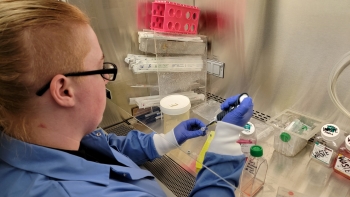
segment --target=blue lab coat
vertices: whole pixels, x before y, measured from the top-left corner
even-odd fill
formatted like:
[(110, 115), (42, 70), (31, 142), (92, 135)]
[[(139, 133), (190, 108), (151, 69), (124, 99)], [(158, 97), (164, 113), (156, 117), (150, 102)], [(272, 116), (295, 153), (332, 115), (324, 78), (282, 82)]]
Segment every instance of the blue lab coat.
[[(117, 136), (113, 134), (105, 134), (102, 129), (97, 129), (92, 133), (83, 138), (81, 143), (100, 152), (114, 158), (119, 162), (127, 166), (111, 165), (88, 161), (81, 157), (58, 150), (23, 142), (10, 137), (0, 132), (0, 196), (13, 196), (18, 197), (23, 196), (27, 197), (32, 196), (48, 196), (52, 197), (59, 196), (82, 196), (86, 197), (90, 196), (94, 197), (111, 196), (135, 197), (144, 196), (166, 196), (150, 172), (142, 169), (138, 166), (146, 161), (160, 157), (155, 148), (152, 137), (155, 133), (145, 134), (135, 130), (129, 132), (127, 136)], [(236, 156), (227, 156), (211, 153), (207, 153), (204, 164), (212, 169), (231, 182), (236, 185), (244, 164), (244, 155)], [(197, 182), (190, 196), (233, 196), (233, 190), (229, 185), (207, 170), (203, 169), (199, 173)], [(227, 189), (219, 188), (215, 186), (223, 186)]]

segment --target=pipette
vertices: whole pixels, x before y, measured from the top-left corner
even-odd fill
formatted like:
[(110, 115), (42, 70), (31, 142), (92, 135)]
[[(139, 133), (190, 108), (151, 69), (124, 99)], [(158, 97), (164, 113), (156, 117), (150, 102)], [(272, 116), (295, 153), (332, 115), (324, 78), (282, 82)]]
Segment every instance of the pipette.
[(215, 118), (204, 127), (201, 128), (202, 132), (203, 131), (207, 130), (208, 127), (213, 124), (217, 122), (217, 121), (221, 121), (225, 115), (233, 110), (240, 105), (240, 103), (246, 98), (250, 96), (246, 93), (242, 93), (232, 105), (231, 104), (228, 110), (224, 110), (222, 111), (214, 117)]

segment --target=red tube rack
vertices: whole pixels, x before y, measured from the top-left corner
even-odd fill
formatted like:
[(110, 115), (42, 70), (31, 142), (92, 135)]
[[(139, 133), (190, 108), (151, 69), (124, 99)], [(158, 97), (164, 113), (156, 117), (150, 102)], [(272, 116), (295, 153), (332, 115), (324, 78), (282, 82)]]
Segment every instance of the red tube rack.
[(152, 3), (152, 15), (150, 28), (153, 30), (163, 32), (168, 32), (188, 34), (197, 34), (197, 31), (200, 11), (197, 7), (188, 5), (171, 2), (165, 1), (156, 1)]

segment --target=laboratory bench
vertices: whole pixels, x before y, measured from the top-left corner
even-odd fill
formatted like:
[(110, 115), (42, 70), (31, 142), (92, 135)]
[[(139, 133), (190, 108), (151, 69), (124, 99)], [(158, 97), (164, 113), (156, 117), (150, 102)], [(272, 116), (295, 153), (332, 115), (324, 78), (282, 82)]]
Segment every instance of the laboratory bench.
[[(320, 197), (350, 197), (350, 180), (334, 172), (332, 168), (327, 167), (309, 158), (314, 144), (310, 141), (299, 153), (292, 157), (286, 156), (274, 150), (274, 136), (272, 132), (256, 143), (263, 148), (263, 157), (268, 161), (268, 168), (264, 187), (254, 196), (259, 197), (289, 196)], [(194, 138), (187, 141), (181, 146), (158, 159), (151, 162), (147, 162), (142, 166), (154, 174), (166, 191), (169, 196), (187, 196), (194, 184), (196, 173), (196, 159), (200, 152), (208, 136)], [(128, 113), (123, 110), (110, 101), (108, 101), (103, 120), (100, 126), (108, 132), (113, 132), (119, 135), (126, 135), (127, 132), (134, 129), (147, 133), (154, 131), (158, 133), (163, 133), (163, 123), (161, 119), (155, 121), (146, 125), (132, 117), (121, 121), (116, 122), (115, 120), (121, 120), (120, 113)], [(200, 119), (205, 123), (209, 122), (192, 112), (190, 116)], [(278, 191), (284, 191), (284, 195), (277, 195)], [(214, 125), (209, 127), (209, 131), (215, 129)], [(238, 188), (235, 193), (240, 197)]]

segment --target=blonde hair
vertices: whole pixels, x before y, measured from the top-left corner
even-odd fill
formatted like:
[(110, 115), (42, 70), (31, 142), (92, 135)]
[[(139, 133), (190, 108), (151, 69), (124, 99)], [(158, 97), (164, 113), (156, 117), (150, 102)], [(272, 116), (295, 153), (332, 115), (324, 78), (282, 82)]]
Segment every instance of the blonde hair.
[(36, 97), (36, 91), (42, 86), (52, 79), (56, 74), (79, 71), (83, 69), (83, 60), (89, 50), (86, 39), (85, 41), (79, 30), (79, 26), (89, 24), (89, 19), (82, 11), (70, 4), (54, 0), (0, 0), (0, 126), (5, 133), (15, 138), (27, 141), (27, 137), (26, 128), (29, 123), (28, 117), (33, 109), (32, 98)]

